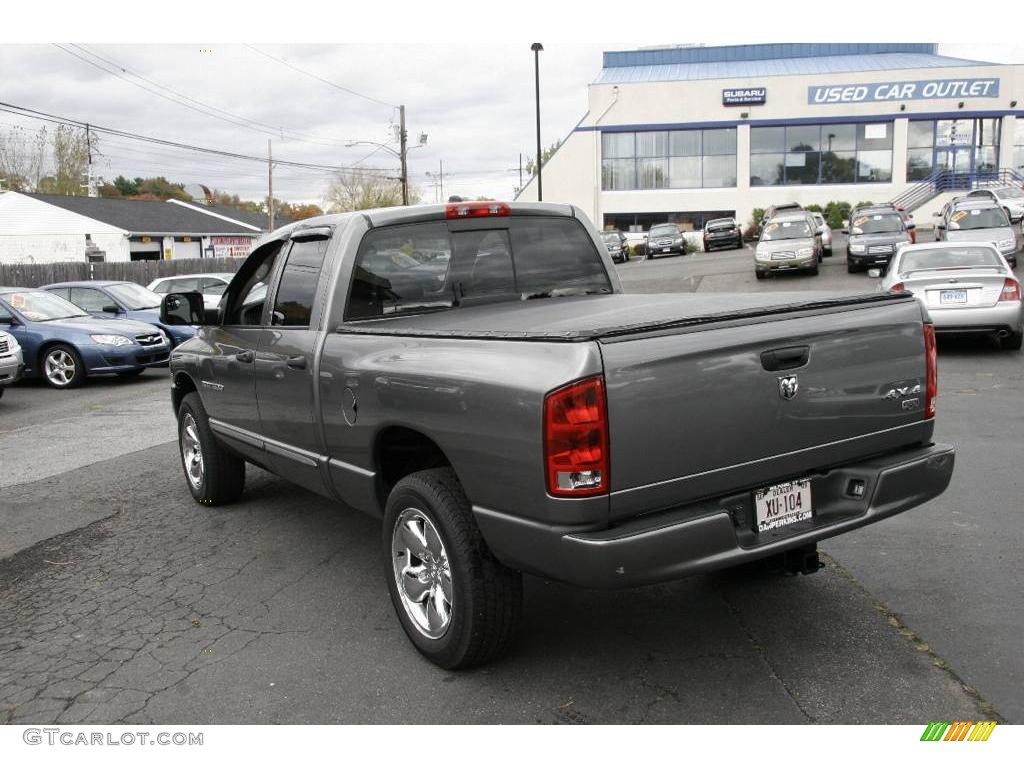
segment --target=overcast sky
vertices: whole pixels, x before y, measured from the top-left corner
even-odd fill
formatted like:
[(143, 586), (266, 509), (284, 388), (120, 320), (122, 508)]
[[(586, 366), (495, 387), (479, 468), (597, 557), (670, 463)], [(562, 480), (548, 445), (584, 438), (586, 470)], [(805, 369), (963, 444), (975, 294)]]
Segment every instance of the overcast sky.
[[(534, 154), (533, 60), (528, 41), (520, 44), (404, 44), (401, 57), (390, 44), (274, 45), (168, 45), (61, 44), (79, 57), (50, 44), (0, 44), (0, 69), (5, 75), (0, 101), (143, 135), (263, 157), (272, 132), (274, 158), (332, 165), (363, 165), (398, 170), (396, 157), (368, 145), (345, 147), (351, 141), (392, 142), (397, 110), (390, 105), (405, 104), (411, 146), (426, 132), (427, 145), (409, 152), (411, 178), (428, 202), (435, 199), (434, 175), (444, 163), (444, 193), (509, 198), (518, 182), (519, 153)], [(106, 178), (160, 175), (188, 184), (202, 184), (255, 199), (266, 195), (266, 164), (208, 156), (102, 135), (97, 172)], [(541, 55), (542, 133), (545, 145), (565, 136), (586, 111), (587, 86), (601, 70), (601, 51), (634, 47), (626, 43), (551, 43)], [(328, 173), (275, 168), (274, 195), (284, 200), (321, 202)], [(989, 61), (1024, 62), (1024, 47), (991, 45), (940, 45), (940, 53)], [(260, 50), (369, 98), (349, 94), (262, 55)], [(16, 124), (35, 127), (39, 124), (0, 112), (0, 130)], [(188, 101), (197, 109), (223, 109), (220, 119), (172, 102), (156, 94)], [(272, 127), (233, 125), (237, 117)], [(82, 58), (118, 72), (120, 77), (92, 66)]]

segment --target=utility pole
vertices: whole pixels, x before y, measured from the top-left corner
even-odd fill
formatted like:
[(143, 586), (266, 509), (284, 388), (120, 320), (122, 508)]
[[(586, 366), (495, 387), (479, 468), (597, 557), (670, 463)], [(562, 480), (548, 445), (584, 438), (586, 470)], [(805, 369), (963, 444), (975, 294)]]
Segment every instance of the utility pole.
[(535, 93), (536, 115), (536, 168), (538, 201), (542, 201), (542, 160), (541, 137), (540, 100), (539, 73), (539, 52), (544, 50), (542, 43), (532, 43), (531, 48), (535, 55)]
[(409, 202), (408, 187), (407, 159), (407, 135), (405, 117), (405, 105), (399, 105), (400, 121), (400, 134), (399, 138), (400, 142), (401, 178), (402, 190), (402, 202), (403, 206), (408, 206)]
[(273, 192), (272, 169), (273, 165), (272, 158), (272, 149), (271, 140), (268, 138), (268, 204), (269, 230), (274, 232), (274, 201)]
[(90, 126), (87, 122), (85, 126), (86, 134), (87, 155), (88, 161), (86, 186), (87, 196), (92, 197), (97, 197), (98, 195), (95, 183), (95, 178), (93, 172), (93, 162), (91, 142), (91, 133)]
[(440, 194), (440, 202), (445, 202), (444, 192), (443, 185), (443, 160), (439, 160), (439, 172)]

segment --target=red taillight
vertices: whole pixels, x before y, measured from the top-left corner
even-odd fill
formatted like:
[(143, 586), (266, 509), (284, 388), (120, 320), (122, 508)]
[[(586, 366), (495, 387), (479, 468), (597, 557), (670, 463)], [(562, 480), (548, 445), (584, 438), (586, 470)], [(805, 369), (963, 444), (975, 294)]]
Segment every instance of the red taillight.
[(899, 292), (906, 290), (904, 282), (897, 282), (891, 286), (889, 290), (894, 293)]
[(595, 376), (555, 390), (546, 395), (544, 403), (544, 438), (547, 490), (552, 496), (589, 496), (607, 493), (609, 488), (609, 441), (604, 381), (602, 376)]
[(454, 203), (446, 205), (446, 219), (454, 219), (499, 216), (510, 216), (510, 206), (506, 203), (487, 201), (469, 201), (467, 202)]
[(1000, 296), (998, 301), (1021, 301), (1021, 287), (1019, 282), (1012, 278), (1006, 278), (1004, 282)]
[(926, 385), (925, 418), (933, 418), (936, 414), (937, 380), (937, 353), (935, 331), (934, 326), (929, 323), (923, 326), (925, 343), (926, 365)]

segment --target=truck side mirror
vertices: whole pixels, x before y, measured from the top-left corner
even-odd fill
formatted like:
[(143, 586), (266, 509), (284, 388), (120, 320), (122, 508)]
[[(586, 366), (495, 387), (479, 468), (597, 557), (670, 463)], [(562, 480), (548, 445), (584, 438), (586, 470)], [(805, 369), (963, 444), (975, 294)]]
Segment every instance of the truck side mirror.
[(120, 310), (118, 306), (111, 304), (110, 305), (106, 305), (102, 307), (101, 311), (104, 313), (113, 314), (118, 314)]
[(167, 293), (161, 301), (160, 310), (160, 323), (173, 326), (178, 325), (203, 325), (206, 318), (203, 296), (198, 292), (185, 292), (181, 293)]

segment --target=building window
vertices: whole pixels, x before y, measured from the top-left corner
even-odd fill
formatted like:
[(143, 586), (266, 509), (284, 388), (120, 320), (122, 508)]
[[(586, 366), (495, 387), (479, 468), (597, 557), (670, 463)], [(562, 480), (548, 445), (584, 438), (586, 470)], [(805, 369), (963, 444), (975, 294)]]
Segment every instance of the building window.
[(727, 128), (602, 134), (602, 190), (729, 187), (736, 187), (736, 128)]
[(933, 171), (934, 163), (935, 121), (927, 120), (911, 120), (908, 125), (907, 181), (918, 181), (927, 179)]
[(819, 184), (842, 184), (892, 181), (892, 122), (855, 124), (828, 124), (758, 127), (751, 127), (750, 182), (752, 186)]

